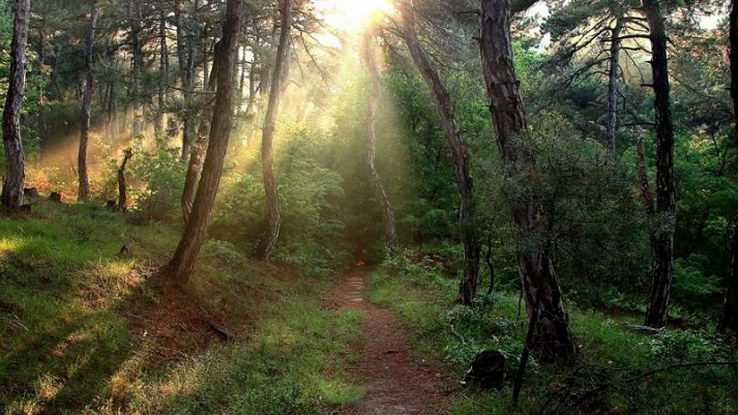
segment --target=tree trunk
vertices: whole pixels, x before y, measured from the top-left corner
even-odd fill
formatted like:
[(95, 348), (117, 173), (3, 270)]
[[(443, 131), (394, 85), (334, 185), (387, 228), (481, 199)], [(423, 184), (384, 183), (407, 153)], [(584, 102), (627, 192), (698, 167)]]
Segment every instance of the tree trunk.
[(266, 198), (266, 221), (267, 229), (260, 244), (259, 252), (262, 259), (269, 261), (278, 241), (281, 224), (277, 186), (273, 170), (273, 139), (279, 107), (282, 89), (282, 84), (285, 80), (282, 76), (288, 63), (289, 43), (292, 20), (292, 0), (281, 0), (279, 4), (280, 22), (280, 37), (274, 64), (269, 96), (263, 131), (261, 152), (264, 186)]
[(247, 120), (251, 118), (256, 101), (256, 96), (258, 92), (257, 85), (257, 79), (259, 67), (258, 63), (260, 54), (256, 52), (260, 45), (260, 36), (258, 31), (257, 31), (254, 38), (253, 59), (249, 69), (249, 95), (245, 112)]
[(125, 173), (127, 164), (133, 154), (131, 149), (125, 149), (124, 152), (124, 157), (122, 162), (119, 168), (117, 173), (119, 194), (117, 210), (124, 213), (127, 212), (127, 187)]
[(113, 142), (113, 140), (117, 137), (118, 131), (118, 120), (117, 107), (116, 103), (117, 97), (115, 85), (115, 81), (111, 81), (109, 88), (109, 93), (106, 111), (107, 113), (106, 121), (108, 134), (108, 138), (109, 142)]
[(455, 111), (455, 104), (439, 75), (428, 59), (418, 40), (415, 25), (415, 12), (410, 2), (402, 2), (400, 6), (403, 22), (403, 38), (410, 52), (413, 62), (422, 75), (434, 98), (449, 145), (452, 150), (456, 182), (460, 200), (460, 229), (464, 247), (465, 261), (464, 274), (458, 300), (465, 305), (470, 305), (476, 295), (479, 276), (479, 265), (481, 248), (475, 218), (475, 203), (473, 193), (473, 180), (471, 175), (470, 158), (468, 149), (457, 123)]
[(649, 218), (652, 218), (655, 210), (654, 205), (653, 196), (647, 173), (646, 159), (644, 146), (642, 138), (637, 143), (636, 153), (637, 151), (637, 174), (639, 182), (641, 203), (648, 214)]
[(385, 233), (385, 245), (390, 254), (397, 250), (398, 241), (396, 227), (395, 212), (385, 188), (383, 180), (376, 167), (376, 151), (377, 137), (376, 130), (377, 116), (381, 95), (381, 88), (379, 72), (372, 44), (377, 30), (372, 27), (367, 30), (363, 37), (362, 48), (363, 57), (368, 70), (369, 78), (369, 88), (367, 125), (368, 145), (367, 158), (370, 175), (377, 196), (382, 204)]
[[(481, 0), (481, 55), (486, 88), (490, 101), (490, 110), (497, 135), (497, 143), (506, 166), (508, 177), (536, 184), (535, 157), (526, 141), (527, 120), (514, 68), (510, 32), (511, 13), (509, 0)], [(533, 316), (538, 301), (540, 309), (540, 320), (536, 326), (533, 341), (536, 350), (544, 361), (560, 360), (575, 354), (575, 346), (568, 327), (568, 316), (564, 308), (559, 280), (554, 268), (550, 245), (545, 234), (549, 218), (543, 207), (534, 195), (507, 195), (511, 204), (513, 220), (524, 240), (518, 243), (518, 265), (529, 318)]]
[(98, 16), (98, 11), (97, 6), (93, 3), (92, 9), (90, 15), (89, 25), (85, 40), (85, 56), (86, 81), (81, 112), (80, 129), (80, 138), (78, 154), (78, 169), (79, 183), (78, 200), (86, 202), (89, 198), (89, 181), (87, 165), (87, 151), (91, 118), (91, 110), (93, 95), (95, 90), (94, 55), (94, 42)]
[[(200, 134), (198, 139), (191, 148), (189, 157), (190, 157), (186, 174), (184, 189), (181, 202), (184, 222), (186, 225), (189, 221), (196, 193), (198, 183), (202, 172), (205, 149), (207, 145), (207, 136)], [(203, 127), (204, 122), (200, 126)]]
[(209, 89), (208, 85), (210, 76), (209, 59), (209, 51), (210, 53), (208, 38), (208, 33), (209, 29), (207, 23), (200, 34), (200, 42), (201, 52), (203, 71), (203, 90), (206, 91)]
[(182, 14), (183, 10), (182, 0), (175, 0), (175, 14), (177, 46), (178, 72), (181, 87), (183, 91), (183, 100), (185, 104), (185, 108), (181, 115), (180, 115), (184, 126), (182, 136), (182, 146), (181, 159), (186, 160), (190, 150), (189, 146), (191, 142), (190, 137), (191, 130), (188, 113), (189, 109), (188, 107), (189, 99), (188, 91), (189, 91), (188, 75), (189, 71), (188, 46), (185, 40), (185, 28)]
[(237, 97), (237, 106), (236, 113), (241, 114), (244, 95), (246, 75), (246, 48), (244, 47), (240, 50), (242, 50), (242, 55), (238, 57), (241, 59), (240, 66), (240, 78)]
[[(210, 122), (207, 120), (212, 117), (212, 111), (205, 111), (201, 116), (203, 119), (200, 124), (198, 134), (198, 139), (191, 148), (189, 161), (185, 179), (184, 189), (181, 201), (183, 214), (183, 218), (185, 225), (189, 221), (199, 180), (202, 172), (204, 157), (210, 131)], [(216, 79), (209, 80), (209, 88), (208, 92), (213, 92), (217, 81)], [(217, 55), (215, 64), (214, 62), (213, 79), (217, 74)]]
[(157, 110), (155, 124), (155, 131), (157, 141), (164, 141), (164, 118), (165, 96), (168, 79), (167, 62), (167, 53), (168, 55), (166, 40), (166, 17), (164, 11), (161, 9), (159, 20), (160, 59), (159, 72), (159, 84)]
[[(729, 271), (726, 296), (722, 315), (718, 327), (718, 331), (722, 333), (730, 333), (734, 335), (738, 335), (738, 213), (734, 219), (733, 227), (734, 226), (729, 250), (730, 258), (730, 267)], [(736, 0), (732, 0), (731, 4), (729, 37), (730, 37), (731, 94), (734, 110), (734, 138), (736, 146), (738, 147), (738, 37), (738, 5), (736, 5)]]
[(619, 83), (620, 72), (619, 69), (619, 60), (622, 42), (619, 38), (623, 28), (623, 21), (621, 16), (617, 16), (615, 25), (611, 32), (611, 37), (609, 69), (608, 78), (609, 78), (608, 87), (608, 121), (607, 125), (608, 153), (612, 158), (616, 152), (616, 144), (618, 125), (618, 105)]
[(652, 53), (651, 63), (655, 101), (657, 139), (657, 181), (655, 223), (653, 227), (653, 245), (655, 263), (654, 278), (650, 299), (645, 321), (646, 326), (658, 328), (663, 327), (666, 323), (671, 291), (673, 272), (674, 240), (674, 231), (676, 218), (675, 199), (675, 187), (673, 171), (674, 137), (670, 98), (670, 85), (668, 69), (667, 40), (664, 17), (658, 0), (643, 0), (643, 9), (649, 24)]
[(487, 294), (488, 297), (493, 294), (495, 289), (495, 270), (494, 265), (492, 261), (492, 239), (493, 238), (489, 237), (487, 243), (486, 263), (488, 268), (489, 276), (489, 284)]
[(190, 219), (186, 224), (184, 232), (169, 266), (176, 279), (183, 283), (187, 282), (194, 269), (201, 246), (206, 236), (209, 217), (218, 189), (233, 122), (233, 75), (232, 71), (241, 19), (242, 0), (227, 0), (226, 13), (222, 38), (216, 51), (218, 63), (217, 90), (209, 137), (208, 148)]
[(134, 115), (132, 136), (136, 137), (143, 134), (144, 125), (143, 118), (143, 111), (141, 101), (141, 80), (144, 66), (143, 55), (141, 40), (141, 22), (142, 18), (140, 0), (129, 0), (129, 17), (131, 28), (130, 39), (133, 58), (133, 74), (132, 83), (133, 107)]
[(30, 0), (15, 0), (15, 8), (13, 34), (10, 53), (10, 62), (9, 83), (3, 115), (3, 137), (6, 165), (6, 174), (3, 181), (2, 193), (0, 198), (3, 206), (8, 209), (17, 209), (23, 204), (24, 184), (24, 154), (20, 129), (20, 122), (25, 84), (26, 59), (25, 50), (27, 42), (30, 12)]
[[(184, 25), (182, 14), (182, 3), (177, 1), (175, 11), (178, 22), (177, 27), (178, 57), (180, 68), (180, 75), (183, 91), (183, 95), (185, 108), (182, 116), (183, 127), (181, 159), (184, 161), (188, 159), (195, 131), (196, 122), (193, 107), (195, 65), (196, 55), (195, 39), (199, 39), (199, 26), (195, 23), (186, 31)], [(196, 11), (199, 6), (199, 1), (195, 0), (194, 5)], [(184, 37), (185, 32), (189, 33), (185, 42)]]
[(257, 85), (256, 78), (257, 80), (257, 67), (256, 60), (258, 55), (254, 54), (254, 61), (251, 65), (249, 72), (249, 95), (245, 111), (245, 115), (248, 121), (251, 118), (254, 112), (254, 107), (256, 103), (257, 93), (259, 92), (261, 85)]

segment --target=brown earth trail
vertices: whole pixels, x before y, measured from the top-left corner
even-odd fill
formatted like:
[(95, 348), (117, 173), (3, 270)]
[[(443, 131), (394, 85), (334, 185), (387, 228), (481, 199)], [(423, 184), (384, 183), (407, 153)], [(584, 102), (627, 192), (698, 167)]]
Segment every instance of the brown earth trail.
[(366, 390), (365, 396), (358, 401), (343, 408), (340, 413), (344, 415), (435, 415), (448, 413), (448, 397), (449, 383), (443, 372), (441, 365), (436, 362), (414, 359), (409, 350), (407, 342), (407, 330), (392, 312), (372, 304), (367, 299), (367, 286), (369, 282), (369, 270), (364, 267), (357, 267), (347, 273), (343, 280), (331, 293), (327, 299), (335, 308), (359, 310), (366, 312), (366, 317), (359, 340), (352, 346), (352, 350), (359, 358), (348, 371)]

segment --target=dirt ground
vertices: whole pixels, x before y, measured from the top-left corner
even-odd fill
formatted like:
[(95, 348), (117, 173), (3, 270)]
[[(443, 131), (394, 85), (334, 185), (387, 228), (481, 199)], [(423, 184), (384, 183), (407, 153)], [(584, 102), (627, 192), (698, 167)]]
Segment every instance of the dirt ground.
[(408, 331), (391, 311), (372, 305), (367, 298), (369, 269), (365, 267), (357, 267), (347, 273), (339, 284), (330, 294), (327, 299), (333, 307), (340, 309), (353, 309), (366, 311), (366, 317), (359, 340), (352, 347), (352, 352), (359, 357), (354, 366), (350, 368), (350, 372), (366, 389), (366, 394), (362, 399), (342, 409), (341, 413), (345, 415), (392, 415), (396, 414), (435, 415), (448, 413), (449, 391), (451, 387), (449, 379), (445, 376), (441, 365), (436, 362), (415, 359), (411, 354), (407, 343)]

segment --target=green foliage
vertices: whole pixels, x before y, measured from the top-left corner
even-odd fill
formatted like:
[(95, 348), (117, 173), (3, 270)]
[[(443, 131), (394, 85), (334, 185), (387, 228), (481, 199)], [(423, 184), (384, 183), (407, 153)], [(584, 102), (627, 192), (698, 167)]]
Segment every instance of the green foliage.
[[(296, 128), (283, 132), (282, 150), (278, 153), (275, 163), (275, 173), (278, 183), (282, 221), (280, 241), (275, 257), (280, 262), (301, 267), (309, 275), (325, 275), (347, 259), (341, 255), (340, 241), (344, 230), (344, 224), (341, 220), (341, 202), (344, 197), (344, 186), (341, 176), (324, 160), (329, 144), (319, 131)], [(255, 162), (243, 171), (234, 170), (233, 186), (227, 187), (220, 201), (214, 228), (215, 234), (228, 233), (227, 237), (238, 241), (253, 249), (262, 233), (264, 221), (264, 193), (260, 166)]]
[(245, 258), (241, 251), (233, 243), (226, 241), (222, 241), (214, 239), (209, 239), (204, 245), (202, 249), (202, 256), (215, 258), (225, 264), (235, 265), (245, 260)]
[(135, 152), (130, 163), (130, 174), (132, 185), (132, 195), (135, 201), (132, 211), (146, 220), (154, 220), (172, 222), (179, 221), (181, 216), (180, 207), (180, 201), (182, 193), (186, 166), (180, 160), (176, 151), (163, 149), (150, 154)]
[[(569, 304), (571, 328), (579, 346), (578, 358), (565, 367), (538, 364), (534, 356), (528, 371), (518, 411), (522, 413), (538, 413), (545, 405), (550, 410), (558, 404), (560, 413), (601, 413), (613, 412), (655, 414), (666, 413), (703, 413), (707, 407), (714, 413), (730, 413), (735, 410), (736, 373), (734, 367), (700, 364), (704, 362), (734, 360), (735, 347), (717, 342), (710, 330), (668, 329), (655, 336), (646, 336), (630, 330), (627, 325), (635, 323), (628, 316), (614, 317), (595, 311), (581, 310)], [(395, 311), (414, 329), (413, 348), (424, 356), (430, 354), (444, 358), (459, 377), (479, 351), (491, 349), (500, 351), (507, 356), (514, 367), (520, 354), (527, 330), (525, 309), (519, 316), (517, 292), (502, 291), (491, 297), (482, 296), (472, 308), (452, 304), (450, 300), (456, 294), (457, 284), (442, 277), (440, 267), (415, 259), (418, 253), (408, 252), (387, 262), (372, 278), (371, 300)], [(501, 391), (482, 391), (468, 387), (457, 396), (452, 413), (460, 415), (481, 413), (513, 413), (511, 406), (512, 387), (509, 382)], [(688, 367), (670, 367), (670, 364), (697, 363)], [(650, 376), (642, 376), (652, 370), (656, 371)]]
[[(193, 276), (191, 290), (199, 295), (204, 307), (229, 311), (229, 319), (242, 325), (248, 322), (248, 335), (238, 336), (237, 341), (211, 347), (205, 351), (179, 352), (167, 361), (161, 361), (160, 355), (170, 343), (157, 344), (152, 338), (161, 335), (154, 326), (147, 334), (136, 330), (142, 320), (159, 319), (156, 312), (139, 315), (142, 304), (157, 308), (166, 300), (141, 273), (171, 253), (179, 236), (176, 228), (158, 224), (129, 226), (122, 216), (91, 205), (59, 205), (43, 202), (34, 206), (34, 217), (23, 220), (0, 218), (0, 364), (0, 406), (8, 413), (68, 412), (98, 414), (127, 413), (156, 414), (221, 413), (244, 414), (321, 414), (360, 397), (363, 391), (344, 376), (342, 358), (365, 315), (351, 311), (341, 312), (322, 309), (320, 299), (331, 281), (290, 275), (290, 271), (255, 267), (230, 243), (212, 240), (204, 247), (200, 271)], [(117, 254), (124, 243), (130, 248), (130, 255), (124, 258)], [(179, 342), (188, 334), (177, 332)], [(167, 315), (167, 319), (179, 319), (183, 316)]]
[(722, 292), (720, 285), (720, 279), (713, 275), (704, 275), (705, 270), (709, 269), (708, 258), (697, 254), (693, 254), (686, 258), (679, 258), (675, 261), (674, 270), (674, 285), (673, 287), (675, 299), (682, 304), (686, 304), (698, 309), (698, 307), (711, 301), (718, 301)]

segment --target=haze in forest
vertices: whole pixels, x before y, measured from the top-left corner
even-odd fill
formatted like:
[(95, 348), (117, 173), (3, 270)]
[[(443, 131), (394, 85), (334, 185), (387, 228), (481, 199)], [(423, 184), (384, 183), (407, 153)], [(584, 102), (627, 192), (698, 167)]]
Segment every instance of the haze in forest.
[(738, 75), (738, 8), (733, 0), (14, 0), (0, 3), (0, 101), (3, 105), (0, 210), (0, 411), (4, 414), (389, 414), (732, 414), (738, 411)]

